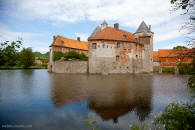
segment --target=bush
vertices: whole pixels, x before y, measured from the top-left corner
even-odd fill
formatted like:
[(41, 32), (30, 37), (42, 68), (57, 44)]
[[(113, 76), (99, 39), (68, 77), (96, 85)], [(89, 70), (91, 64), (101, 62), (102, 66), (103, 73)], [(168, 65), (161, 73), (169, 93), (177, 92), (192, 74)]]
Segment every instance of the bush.
[(182, 63), (178, 64), (179, 73), (182, 74), (195, 74), (195, 63)]
[(154, 123), (155, 125), (160, 123), (163, 124), (164, 124), (165, 129), (175, 129), (179, 130), (188, 129), (195, 129), (195, 123), (194, 125), (195, 119), (195, 104), (186, 103), (184, 104), (172, 103), (165, 107), (165, 112), (154, 119)]
[(64, 53), (60, 52), (54, 52), (54, 56), (52, 57), (54, 57), (54, 61), (61, 61), (70, 60), (71, 59), (73, 61), (87, 61), (88, 59), (88, 57), (83, 53), (79, 54), (79, 53), (75, 51), (71, 51), (69, 52)]
[(174, 68), (162, 68), (162, 73), (167, 74), (174, 74)]
[(188, 80), (188, 84), (187, 82), (189, 89), (190, 87), (190, 92), (194, 93), (195, 91), (195, 76), (191, 76)]
[(64, 53), (60, 52), (54, 52), (53, 55), (53, 60), (56, 61), (57, 61), (61, 59), (61, 57), (64, 57)]

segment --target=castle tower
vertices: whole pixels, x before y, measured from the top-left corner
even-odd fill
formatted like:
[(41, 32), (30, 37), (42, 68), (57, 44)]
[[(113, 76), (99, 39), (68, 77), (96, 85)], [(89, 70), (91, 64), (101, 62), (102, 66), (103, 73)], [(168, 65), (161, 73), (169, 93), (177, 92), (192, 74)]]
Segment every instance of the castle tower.
[(152, 72), (153, 70), (153, 31), (152, 33), (150, 24), (148, 27), (144, 21), (142, 21), (142, 22), (135, 33), (134, 32), (134, 36), (142, 45), (143, 43), (144, 49), (142, 50), (143, 58), (143, 72)]
[(104, 20), (101, 25), (101, 30), (102, 30), (108, 26), (107, 22)]

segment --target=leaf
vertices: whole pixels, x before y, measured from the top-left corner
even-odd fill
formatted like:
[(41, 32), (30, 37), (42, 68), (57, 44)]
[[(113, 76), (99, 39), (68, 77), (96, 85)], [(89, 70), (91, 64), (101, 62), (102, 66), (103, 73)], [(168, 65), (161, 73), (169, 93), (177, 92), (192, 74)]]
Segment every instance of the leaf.
[(95, 125), (97, 122), (98, 121), (94, 121), (91, 123)]
[(85, 120), (85, 122), (87, 125), (91, 125), (89, 120)]

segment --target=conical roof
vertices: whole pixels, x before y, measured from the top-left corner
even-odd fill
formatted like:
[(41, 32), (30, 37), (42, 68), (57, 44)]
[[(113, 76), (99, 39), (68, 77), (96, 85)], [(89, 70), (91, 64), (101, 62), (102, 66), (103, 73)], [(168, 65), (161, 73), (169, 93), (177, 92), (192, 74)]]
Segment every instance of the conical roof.
[(139, 32), (143, 33), (147, 35), (148, 32), (151, 32), (149, 28), (143, 20), (142, 22), (138, 28), (136, 32), (137, 33), (141, 33)]
[(101, 25), (105, 24), (108, 25), (106, 21), (104, 20)]
[(100, 31), (101, 33), (101, 29), (98, 25), (94, 30), (93, 33), (89, 36), (92, 37), (99, 33)]

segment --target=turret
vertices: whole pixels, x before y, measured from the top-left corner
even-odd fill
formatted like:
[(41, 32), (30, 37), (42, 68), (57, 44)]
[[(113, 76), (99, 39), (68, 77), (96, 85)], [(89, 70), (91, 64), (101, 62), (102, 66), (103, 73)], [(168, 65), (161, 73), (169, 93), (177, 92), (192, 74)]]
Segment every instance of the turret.
[(101, 25), (101, 30), (102, 30), (108, 26), (107, 22), (104, 20)]
[(151, 30), (151, 25), (147, 26), (145, 22), (143, 20), (142, 22), (139, 26), (135, 33), (134, 32), (134, 37), (136, 38), (139, 43), (143, 44), (144, 48), (142, 52), (143, 54), (144, 64), (143, 62), (144, 66), (144, 67), (143, 71), (148, 72), (152, 72), (153, 70), (153, 32)]

